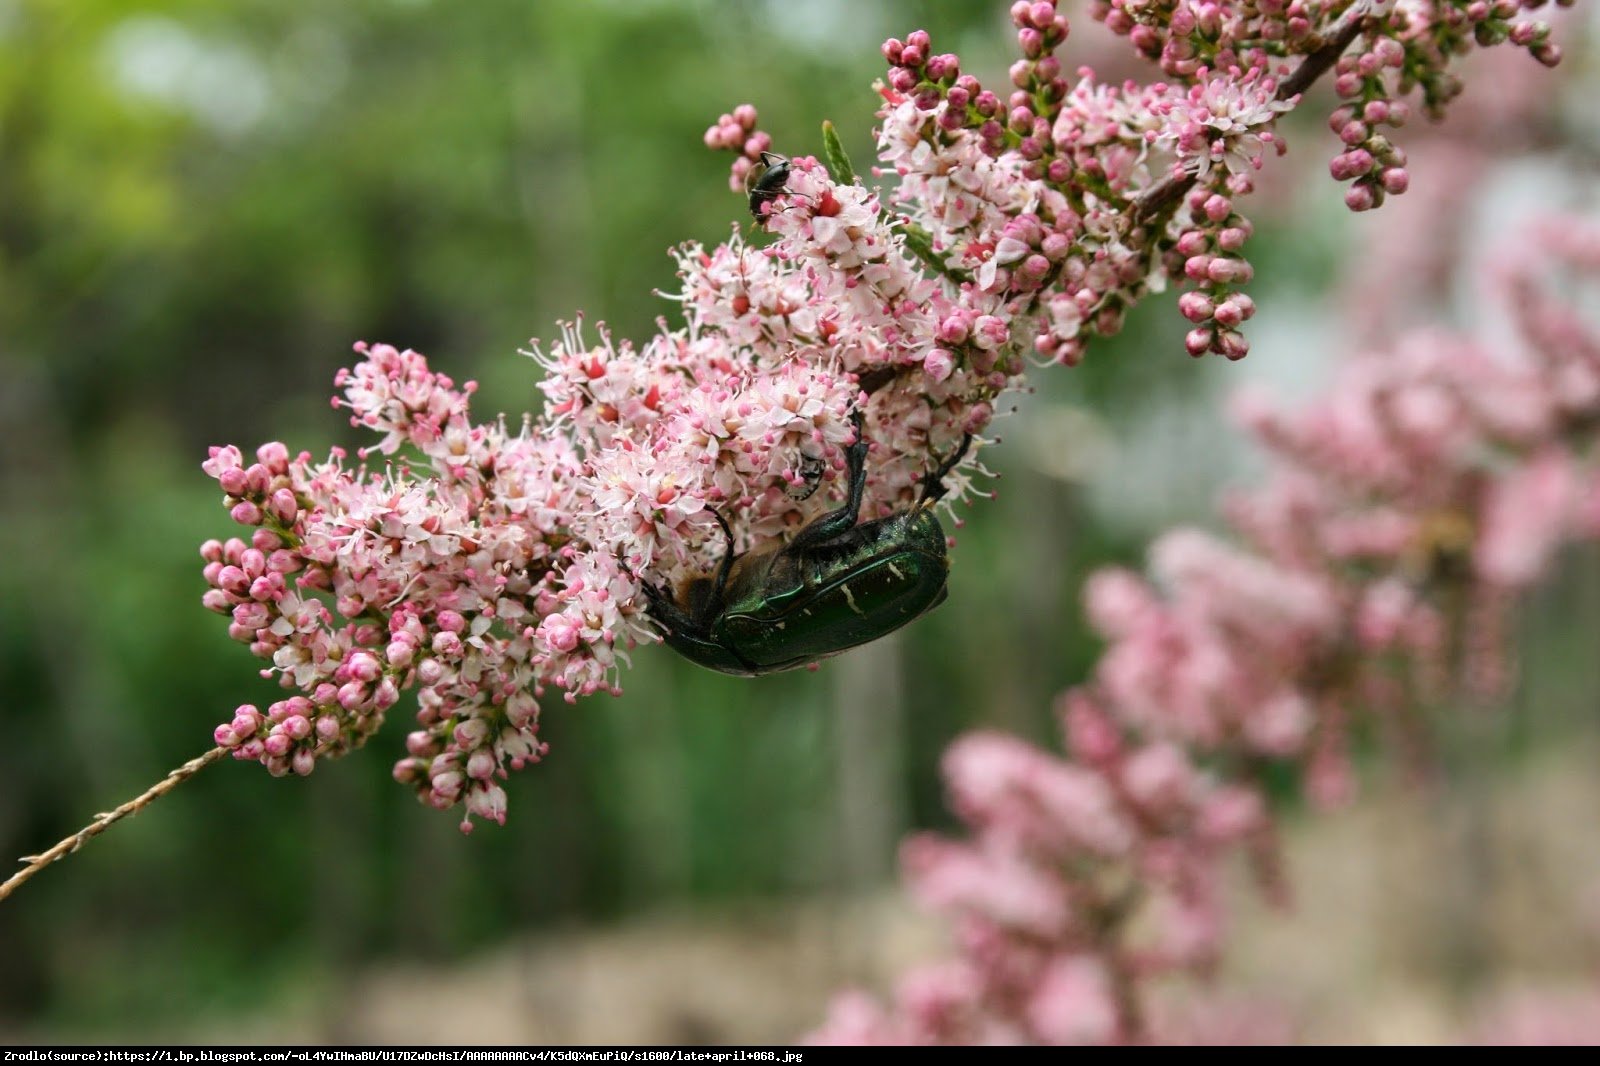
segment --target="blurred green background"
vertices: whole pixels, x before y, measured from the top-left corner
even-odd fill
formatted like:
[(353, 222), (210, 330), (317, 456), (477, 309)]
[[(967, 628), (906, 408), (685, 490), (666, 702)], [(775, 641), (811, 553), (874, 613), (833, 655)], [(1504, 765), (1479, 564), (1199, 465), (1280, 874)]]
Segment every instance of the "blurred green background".
[[(482, 382), (475, 411), (521, 413), (536, 402), (534, 365), (515, 351), (578, 310), (639, 338), (672, 306), (650, 294), (674, 286), (669, 244), (722, 239), (744, 210), (700, 135), (721, 111), (750, 100), (784, 153), (818, 153), (822, 118), (836, 122), (860, 168), (869, 157), (881, 39), (923, 25), (986, 80), (1003, 80), (1011, 40), (1005, 3), (445, 0), (0, 0), (0, 500), (0, 855), (37, 851), (210, 746), (213, 724), (277, 691), (200, 602), (199, 541), (231, 532), (212, 482), (198, 470), (208, 444), (285, 440), (294, 449), (363, 443), (326, 400), (355, 339), (425, 350), (440, 371)], [(509, 780), (510, 824), (466, 836), (390, 781), (410, 703), (367, 749), (304, 780), (273, 780), (257, 767), (223, 763), (33, 882), (0, 908), (0, 1037), (134, 1038), (191, 1033), (205, 1020), (316, 999), (285, 1039), (337, 1039), (351, 975), (397, 965), (437, 972), (528, 932), (602, 928), (643, 915), (744, 916), (775, 904), (859, 899), (893, 882), (895, 843), (909, 827), (946, 825), (935, 768), (941, 748), (961, 729), (982, 723), (1049, 740), (1052, 696), (1084, 676), (1097, 650), (1077, 617), (1077, 587), (1092, 566), (1139, 560), (1147, 535), (1178, 517), (1208, 522), (1215, 487), (1251, 471), (1211, 402), (1236, 369), (1181, 357), (1182, 319), (1158, 297), (1078, 371), (1042, 371), (985, 461), (1004, 477), (960, 533), (949, 604), (905, 634), (809, 672), (748, 682), (695, 670), (659, 648), (638, 649), (623, 698), (545, 704), (549, 760)], [(1307, 389), (1324, 375), (1323, 300), (1354, 226), (1324, 177), (1303, 200), (1290, 184), (1251, 245), (1263, 313), (1251, 372)], [(1592, 598), (1548, 612), (1552, 627), (1594, 617)], [(1308, 171), (1333, 148), (1309, 117)], [(677, 1035), (749, 1038), (747, 1031), (688, 1028)], [(441, 1019), (440, 1038), (473, 1038)]]

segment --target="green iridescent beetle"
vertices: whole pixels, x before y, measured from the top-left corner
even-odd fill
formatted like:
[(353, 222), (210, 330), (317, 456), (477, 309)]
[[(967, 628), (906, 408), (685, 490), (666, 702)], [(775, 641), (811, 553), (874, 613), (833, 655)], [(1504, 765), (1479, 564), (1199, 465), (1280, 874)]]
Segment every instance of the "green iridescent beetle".
[(857, 440), (847, 451), (849, 494), (846, 504), (815, 519), (781, 547), (734, 555), (731, 531), (720, 514), (713, 513), (728, 539), (728, 548), (716, 573), (689, 579), (674, 592), (646, 583), (642, 586), (666, 645), (699, 665), (728, 674), (757, 676), (801, 667), (885, 636), (944, 602), (949, 565), (946, 536), (933, 507), (945, 491), (943, 479), (967, 451), (971, 436), (926, 479), (918, 504), (883, 519), (857, 524), (864, 491), (867, 444), (858, 424)]

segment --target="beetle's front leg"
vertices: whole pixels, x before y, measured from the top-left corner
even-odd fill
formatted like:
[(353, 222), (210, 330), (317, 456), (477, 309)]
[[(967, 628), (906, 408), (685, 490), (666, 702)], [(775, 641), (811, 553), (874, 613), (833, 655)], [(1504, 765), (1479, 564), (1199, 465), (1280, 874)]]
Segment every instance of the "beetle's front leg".
[(702, 623), (683, 610), (671, 595), (649, 581), (641, 581), (640, 586), (649, 605), (649, 613), (658, 626), (664, 627), (673, 634), (689, 636), (699, 636), (704, 632)]
[(944, 459), (936, 469), (925, 476), (919, 507), (942, 498), (948, 492), (943, 480), (965, 456), (973, 439), (972, 434), (968, 433), (963, 435), (961, 443), (948, 458)]
[[(709, 602), (709, 610), (720, 610), (728, 578), (735, 559), (734, 544), (734, 537), (727, 522), (720, 513), (713, 508), (708, 508), (724, 534), (726, 544), (725, 553), (716, 575), (713, 594)], [(710, 618), (701, 621), (709, 626)]]
[(785, 547), (785, 552), (792, 552), (830, 540), (847, 532), (856, 526), (864, 495), (866, 474), (865, 468), (868, 446), (864, 431), (864, 418), (858, 409), (852, 416), (857, 438), (846, 451), (847, 467), (850, 479), (848, 499), (844, 506), (820, 516), (797, 533)]

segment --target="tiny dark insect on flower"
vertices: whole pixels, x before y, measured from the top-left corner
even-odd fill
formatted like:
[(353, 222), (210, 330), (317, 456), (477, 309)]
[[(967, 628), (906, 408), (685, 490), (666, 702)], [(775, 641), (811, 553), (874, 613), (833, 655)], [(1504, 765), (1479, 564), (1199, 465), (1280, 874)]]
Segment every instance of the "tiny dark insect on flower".
[(768, 152), (762, 152), (760, 159), (764, 167), (754, 181), (746, 181), (751, 215), (760, 223), (765, 223), (765, 207), (782, 194), (792, 166), (787, 158)]
[(808, 499), (815, 493), (820, 484), (825, 468), (825, 463), (821, 457), (802, 453), (797, 471), (798, 480), (786, 488), (785, 493), (789, 498), (798, 502)]

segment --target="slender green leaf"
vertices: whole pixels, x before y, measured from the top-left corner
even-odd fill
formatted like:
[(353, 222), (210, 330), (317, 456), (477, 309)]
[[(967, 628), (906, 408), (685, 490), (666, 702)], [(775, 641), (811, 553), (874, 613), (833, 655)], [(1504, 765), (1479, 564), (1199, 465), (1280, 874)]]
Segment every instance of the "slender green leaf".
[(834, 181), (840, 184), (854, 184), (856, 180), (855, 173), (834, 126), (830, 121), (825, 120), (822, 125), (825, 161)]

